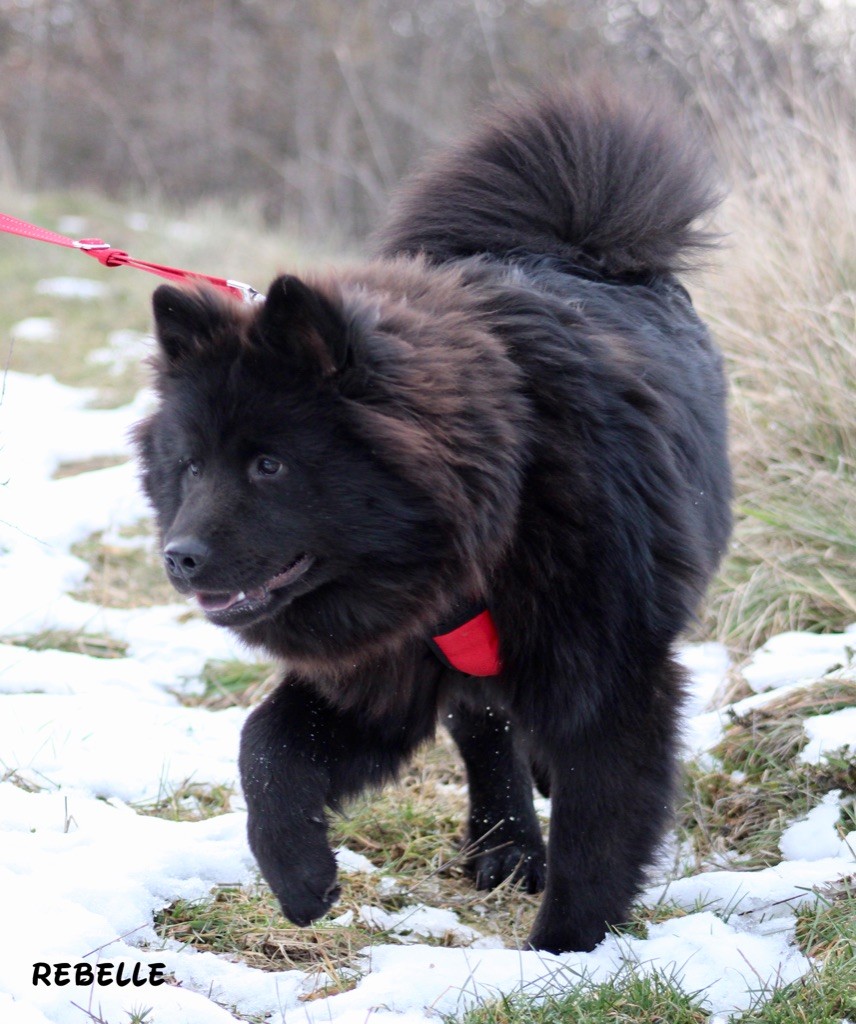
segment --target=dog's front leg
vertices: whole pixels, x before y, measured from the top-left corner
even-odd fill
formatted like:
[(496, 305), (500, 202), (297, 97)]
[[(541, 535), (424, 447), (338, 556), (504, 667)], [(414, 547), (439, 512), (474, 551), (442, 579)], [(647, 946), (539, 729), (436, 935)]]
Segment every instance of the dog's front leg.
[(327, 826), (324, 811), (330, 786), (329, 751), (324, 749), (321, 733), (330, 729), (326, 721), (334, 711), (309, 689), (287, 682), (252, 712), (243, 729), (239, 762), (242, 784), (248, 808), (248, 840), (260, 869), (281, 904), (284, 914), (297, 925), (306, 925), (326, 912), (338, 895), (335, 860), (327, 841)]
[(242, 733), (240, 759), (241, 780), (248, 808), (248, 839), (261, 871), (279, 901), (286, 917), (297, 925), (306, 925), (323, 915), (338, 897), (335, 859), (328, 842), (325, 809), (371, 785), (377, 785), (393, 776), (402, 759), (433, 730), (434, 716), (429, 709), (392, 722), (383, 715), (374, 716), (360, 710), (338, 708), (310, 686), (288, 679), (249, 716)]

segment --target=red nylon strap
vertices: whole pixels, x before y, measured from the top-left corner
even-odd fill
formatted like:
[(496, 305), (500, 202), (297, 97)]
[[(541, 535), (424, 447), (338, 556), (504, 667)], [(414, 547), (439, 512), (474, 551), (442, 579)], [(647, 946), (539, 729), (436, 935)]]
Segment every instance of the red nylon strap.
[(57, 233), (23, 221), (6, 214), (0, 213), (0, 231), (55, 244), (68, 247), (74, 247), (73, 240)]
[(498, 633), (493, 619), (489, 610), (485, 609), (453, 630), (432, 637), (433, 642), (441, 653), (444, 660), (452, 667), (468, 675), (483, 677), (497, 675), (501, 670)]
[(140, 260), (132, 257), (126, 252), (112, 247), (100, 239), (86, 239), (76, 240), (0, 212), (0, 232), (28, 238), (82, 251), (106, 267), (131, 266), (173, 281), (198, 281), (210, 284), (242, 300), (253, 301), (258, 297), (258, 293), (248, 285), (227, 279)]

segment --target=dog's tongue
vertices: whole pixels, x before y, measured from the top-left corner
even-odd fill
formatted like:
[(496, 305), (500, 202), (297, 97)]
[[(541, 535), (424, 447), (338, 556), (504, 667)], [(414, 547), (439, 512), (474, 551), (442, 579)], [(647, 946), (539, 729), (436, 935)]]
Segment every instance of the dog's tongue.
[(246, 601), (264, 601), (272, 591), (282, 588), (301, 576), (310, 568), (314, 561), (312, 556), (303, 553), (264, 585), (247, 592), (196, 592), (195, 596), (203, 612), (220, 612)]
[(197, 593), (196, 596), (200, 607), (205, 611), (220, 611), (228, 608), (235, 604), (239, 600), (240, 594), (236, 593), (232, 594), (222, 593)]
[(228, 593), (196, 593), (197, 600), (203, 611), (223, 611), (248, 598), (260, 600), (265, 596), (265, 588), (259, 588), (246, 594), (242, 592)]

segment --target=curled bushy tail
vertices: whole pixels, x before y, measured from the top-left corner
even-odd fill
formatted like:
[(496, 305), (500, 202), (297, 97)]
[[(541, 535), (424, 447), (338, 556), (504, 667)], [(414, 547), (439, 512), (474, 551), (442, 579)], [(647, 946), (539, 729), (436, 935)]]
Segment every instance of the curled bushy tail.
[(562, 257), (611, 276), (680, 270), (713, 240), (696, 222), (719, 202), (707, 155), (672, 110), (620, 96), (616, 89), (592, 84), (578, 91), (554, 90), (500, 108), (487, 116), (472, 135), (435, 158), (405, 184), (394, 203), (389, 221), (376, 237), (381, 256), (424, 254), (433, 263), (484, 253), (501, 257), (519, 252)]

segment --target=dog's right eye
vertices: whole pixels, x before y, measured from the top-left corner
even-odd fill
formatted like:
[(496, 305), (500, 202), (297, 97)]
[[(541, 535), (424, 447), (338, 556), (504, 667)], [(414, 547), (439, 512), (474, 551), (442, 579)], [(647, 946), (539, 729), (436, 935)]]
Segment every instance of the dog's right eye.
[(182, 462), (182, 468), (189, 476), (198, 477), (201, 471), (201, 463), (195, 459), (184, 459)]

